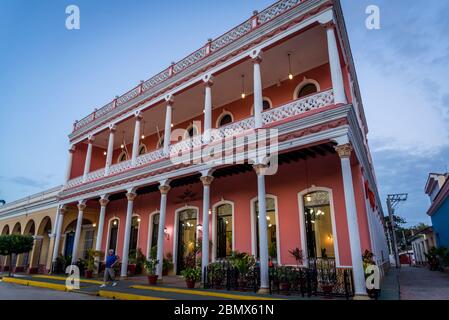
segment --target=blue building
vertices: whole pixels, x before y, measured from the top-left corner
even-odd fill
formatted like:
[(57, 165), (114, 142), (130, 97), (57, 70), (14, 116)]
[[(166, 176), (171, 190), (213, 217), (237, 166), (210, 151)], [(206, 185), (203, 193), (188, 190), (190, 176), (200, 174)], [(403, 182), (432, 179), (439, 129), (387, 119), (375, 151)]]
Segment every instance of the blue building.
[(430, 197), (431, 205), (427, 212), (427, 214), (431, 217), (432, 223), (436, 238), (436, 243), (439, 248), (443, 246), (449, 248), (449, 173), (444, 174), (430, 173), (425, 188), (425, 193)]

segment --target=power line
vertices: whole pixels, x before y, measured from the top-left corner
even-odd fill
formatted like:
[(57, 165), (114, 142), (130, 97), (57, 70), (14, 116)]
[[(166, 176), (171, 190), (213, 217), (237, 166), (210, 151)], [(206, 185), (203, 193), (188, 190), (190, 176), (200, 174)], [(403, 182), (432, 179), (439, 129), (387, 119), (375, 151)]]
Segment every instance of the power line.
[(408, 198), (408, 194), (404, 193), (400, 194), (391, 194), (387, 195), (387, 205), (390, 221), (390, 226), (393, 240), (394, 250), (395, 260), (396, 264), (396, 268), (400, 268), (399, 254), (398, 251), (396, 235), (395, 230), (395, 224), (393, 216), (394, 212), (394, 208), (401, 202), (405, 202)]

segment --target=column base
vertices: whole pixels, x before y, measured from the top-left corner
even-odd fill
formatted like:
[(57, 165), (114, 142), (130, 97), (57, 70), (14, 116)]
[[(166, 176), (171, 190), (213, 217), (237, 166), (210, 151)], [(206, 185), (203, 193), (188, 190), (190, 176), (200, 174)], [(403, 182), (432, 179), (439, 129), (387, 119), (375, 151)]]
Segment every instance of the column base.
[(261, 286), (257, 292), (257, 294), (269, 294), (270, 292), (269, 288), (262, 288)]
[(129, 278), (126, 276), (120, 276), (119, 279), (122, 280), (126, 280)]
[(353, 298), (353, 300), (371, 300), (371, 298), (366, 294), (355, 294)]

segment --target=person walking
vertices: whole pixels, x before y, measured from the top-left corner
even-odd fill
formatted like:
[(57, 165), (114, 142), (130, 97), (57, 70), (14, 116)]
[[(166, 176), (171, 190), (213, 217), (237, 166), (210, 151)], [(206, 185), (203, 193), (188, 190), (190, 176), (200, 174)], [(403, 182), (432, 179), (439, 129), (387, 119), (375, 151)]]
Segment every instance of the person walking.
[(119, 260), (118, 256), (114, 254), (114, 250), (110, 249), (108, 252), (108, 256), (106, 258), (105, 268), (104, 277), (104, 283), (99, 287), (105, 287), (109, 281), (109, 279), (112, 283), (112, 286), (116, 286), (118, 284), (115, 280), (115, 276), (114, 267)]

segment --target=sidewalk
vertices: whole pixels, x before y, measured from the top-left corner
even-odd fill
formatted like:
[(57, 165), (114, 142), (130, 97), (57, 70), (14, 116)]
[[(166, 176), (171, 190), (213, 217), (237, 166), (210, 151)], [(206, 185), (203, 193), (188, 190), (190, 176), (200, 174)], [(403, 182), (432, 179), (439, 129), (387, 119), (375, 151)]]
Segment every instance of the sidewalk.
[[(75, 290), (68, 290), (65, 283), (67, 277), (63, 276), (37, 275), (32, 276), (23, 274), (18, 274), (11, 278), (3, 274), (3, 282), (12, 283), (21, 285), (38, 287), (62, 291), (67, 291), (121, 300), (217, 300), (322, 300), (324, 297), (314, 296), (309, 298), (296, 295), (263, 295), (252, 292), (247, 292), (220, 290), (208, 290), (199, 288), (191, 289), (187, 289), (184, 285), (185, 283), (179, 279), (171, 278), (166, 278), (165, 284), (159, 284), (156, 286), (149, 286), (145, 277), (138, 277), (120, 281), (115, 287), (109, 286), (100, 288), (102, 282), (98, 279), (80, 279), (80, 288)], [(325, 300), (339, 300), (338, 298)]]

